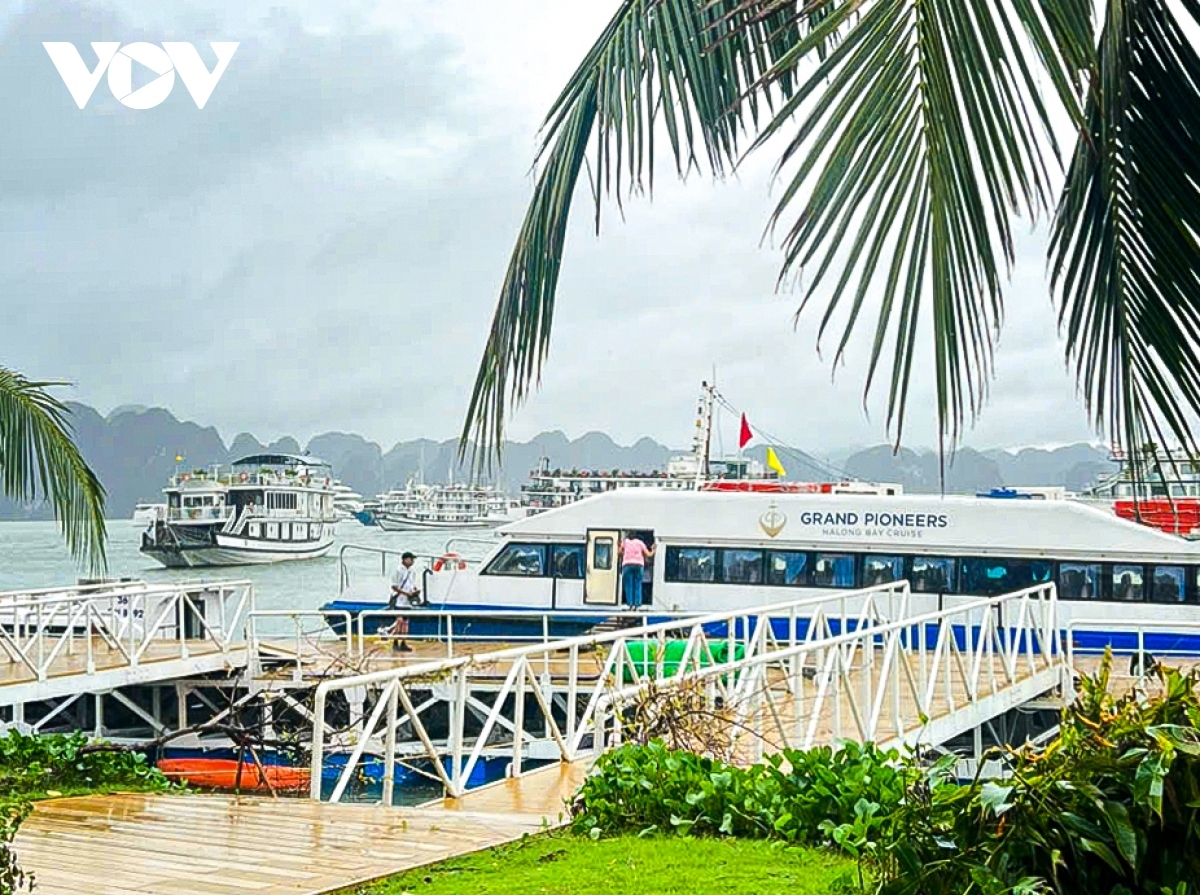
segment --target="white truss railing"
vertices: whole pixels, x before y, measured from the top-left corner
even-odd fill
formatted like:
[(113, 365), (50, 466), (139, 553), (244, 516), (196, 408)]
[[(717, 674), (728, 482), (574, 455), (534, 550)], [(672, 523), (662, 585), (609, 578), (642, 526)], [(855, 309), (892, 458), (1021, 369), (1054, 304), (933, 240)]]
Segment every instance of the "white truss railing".
[[(55, 671), (55, 663), (67, 657), (83, 656), (83, 667), (65, 668), (95, 674), (101, 657), (105, 668), (131, 667), (168, 658), (186, 659), (197, 651), (228, 653), (241, 645), (246, 617), (254, 608), (254, 592), (250, 581), (217, 583), (190, 582), (168, 585), (148, 585), (142, 582), (99, 585), (55, 591), (25, 591), (0, 594), (0, 662), (24, 669), (24, 676), (44, 682)], [(10, 681), (20, 681), (21, 674), (9, 674)]]
[[(327, 730), (324, 709), (332, 692), (372, 689), (378, 694), (330, 799), (339, 801), (367, 750), (383, 756), (385, 803), (391, 803), (398, 732), (407, 725), (448, 795), (461, 796), (480, 757), (497, 749), (496, 735), (512, 756), (511, 774), (521, 775), (529, 743), (537, 741), (542, 753), (567, 762), (594, 755), (623, 742), (627, 709), (657, 688), (695, 687), (727, 725), (732, 746), (742, 739), (756, 750), (806, 746), (849, 737), (893, 744), (940, 742), (1060, 685), (1064, 665), (1057, 627), (1057, 596), (1052, 584), (921, 615), (912, 613), (907, 582), (671, 622), (636, 629), (459, 657), (325, 682), (317, 690), (314, 710), (312, 798), (319, 798)], [(422, 716), (441, 694), (449, 706), (448, 736), (436, 742)]]
[[(603, 711), (605, 697), (618, 681), (669, 680), (695, 668), (729, 666), (734, 658), (748, 659), (762, 652), (823, 640), (844, 630), (878, 625), (908, 615), (909, 591), (907, 582), (692, 617), (638, 627), (432, 661), (324, 682), (317, 689), (313, 714), (313, 796), (317, 799), (326, 738), (325, 706), (332, 692), (379, 688), (372, 714), (362, 724), (357, 744), (332, 795), (339, 801), (367, 748), (374, 746), (385, 755), (385, 799), (390, 802), (395, 741), (399, 726), (410, 725), (447, 792), (459, 795), (497, 727), (513, 734), (514, 771), (520, 773), (527, 720), (524, 716), (525, 695), (533, 696), (547, 725), (542, 738), (555, 740), (559, 757), (570, 760), (585, 750), (597, 711)], [(450, 731), (443, 748), (436, 745), (421, 716), (437, 700), (415, 695), (433, 685), (450, 694)], [(474, 717), (481, 726), (468, 744), (468, 719)], [(682, 644), (673, 658), (666, 656), (668, 640)], [(514, 718), (503, 717), (503, 706), (513, 697)], [(451, 770), (447, 773), (439, 757), (452, 754)], [(551, 707), (560, 705), (561, 724)], [(479, 695), (494, 695), (490, 706)]]
[[(721, 668), (698, 668), (669, 682), (679, 687), (689, 680), (708, 683), (730, 715), (730, 740), (748, 739), (760, 753), (763, 747), (806, 749), (821, 743), (851, 738), (893, 746), (934, 745), (972, 728), (1023, 701), (1062, 684), (1064, 664), (1057, 625), (1057, 594), (1052, 583), (992, 598), (982, 598), (940, 611), (861, 625), (852, 630), (773, 650), (764, 650)], [(622, 741), (622, 708), (646, 694), (645, 684), (635, 684), (608, 692), (607, 727), (598, 721), (599, 752)], [(711, 686), (717, 680), (733, 681), (732, 686)]]

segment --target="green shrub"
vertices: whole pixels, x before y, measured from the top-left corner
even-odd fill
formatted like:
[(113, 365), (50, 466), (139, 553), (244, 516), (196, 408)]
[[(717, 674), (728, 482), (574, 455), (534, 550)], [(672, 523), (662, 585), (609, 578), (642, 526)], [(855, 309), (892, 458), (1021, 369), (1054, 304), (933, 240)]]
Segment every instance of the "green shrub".
[(87, 736), (78, 733), (67, 735), (26, 735), (14, 731), (0, 737), (0, 801), (41, 796), (49, 791), (68, 792), (84, 792), (122, 788), (144, 790), (167, 789), (172, 784), (139, 753), (122, 750), (106, 750), (90, 746)]
[(921, 772), (900, 760), (899, 754), (853, 743), (836, 750), (826, 747), (805, 751), (787, 750), (749, 768), (731, 766), (684, 751), (671, 750), (656, 741), (643, 746), (628, 745), (601, 756), (578, 796), (574, 810), (573, 829), (594, 837), (625, 832), (720, 835), (780, 839), (796, 843), (833, 842), (855, 856), (880, 836), (878, 828), (896, 808), (911, 783)]
[(957, 787), (948, 777), (945, 764), (928, 772), (900, 807), (881, 846), (880, 895), (944, 895), (1051, 892), (1061, 895), (1194, 895), (1200, 891), (1200, 707), (1197, 675), (1165, 670), (1158, 672), (1163, 694), (1144, 701), (1131, 694), (1118, 699), (1109, 694), (1107, 661), (1095, 679), (1082, 681), (1080, 699), (1063, 713), (1060, 736), (1045, 750), (1023, 749), (1011, 754), (1012, 779)]
[(1012, 772), (1006, 780), (963, 783), (954, 778), (955, 756), (948, 756), (930, 767), (868, 745), (786, 752), (748, 768), (733, 767), (686, 752), (669, 750), (659, 742), (621, 748), (601, 757), (576, 799), (573, 828), (592, 837), (628, 832), (775, 838), (797, 843), (832, 845), (856, 857), (881, 895), (1200, 895), (1200, 672), (1156, 671), (1162, 692), (1149, 698), (1130, 694), (1117, 699), (1109, 691), (1109, 659), (1096, 677), (1082, 680), (1079, 699), (1063, 713), (1059, 735), (1048, 747), (1010, 750), (1001, 756)]

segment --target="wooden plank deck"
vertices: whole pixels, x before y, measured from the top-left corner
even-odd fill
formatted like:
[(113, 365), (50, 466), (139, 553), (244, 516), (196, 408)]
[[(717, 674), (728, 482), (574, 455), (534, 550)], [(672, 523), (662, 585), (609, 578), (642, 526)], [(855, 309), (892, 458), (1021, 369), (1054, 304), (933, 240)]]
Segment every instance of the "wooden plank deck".
[[(40, 802), (17, 836), (16, 849), (22, 865), (36, 875), (36, 891), (45, 895), (208, 895), (212, 893), (251, 893), (261, 895), (317, 895), (517, 839), (544, 828), (541, 815), (514, 812), (488, 813), (463, 808), (453, 811), (317, 803), (306, 800), (206, 795), (115, 795)], [(542, 785), (531, 775), (527, 787)]]

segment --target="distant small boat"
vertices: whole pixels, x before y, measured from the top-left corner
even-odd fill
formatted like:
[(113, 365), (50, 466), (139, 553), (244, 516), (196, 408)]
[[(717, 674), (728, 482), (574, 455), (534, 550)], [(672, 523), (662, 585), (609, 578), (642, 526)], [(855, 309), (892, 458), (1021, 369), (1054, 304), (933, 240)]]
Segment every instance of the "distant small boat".
[(196, 758), (161, 759), (157, 765), (159, 770), (170, 779), (185, 781), (192, 786), (215, 789), (238, 789), (254, 791), (301, 791), (310, 787), (311, 769), (272, 764), (265, 764), (261, 769), (250, 760), (240, 764), (234, 759)]
[(133, 524), (140, 529), (144, 529), (160, 520), (166, 518), (167, 505), (163, 503), (138, 503), (135, 508), (132, 518)]

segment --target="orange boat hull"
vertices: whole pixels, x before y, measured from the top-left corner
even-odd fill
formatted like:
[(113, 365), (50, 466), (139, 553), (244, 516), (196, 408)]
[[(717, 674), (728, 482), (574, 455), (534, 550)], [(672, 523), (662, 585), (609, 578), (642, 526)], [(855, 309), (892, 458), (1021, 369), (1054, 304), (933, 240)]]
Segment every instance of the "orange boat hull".
[(239, 772), (238, 761), (230, 759), (189, 759), (166, 759), (158, 762), (158, 769), (172, 779), (185, 781), (192, 786), (216, 789), (237, 789), (253, 791), (291, 791), (308, 789), (312, 773), (307, 768), (267, 765), (260, 770), (251, 760), (242, 764)]

